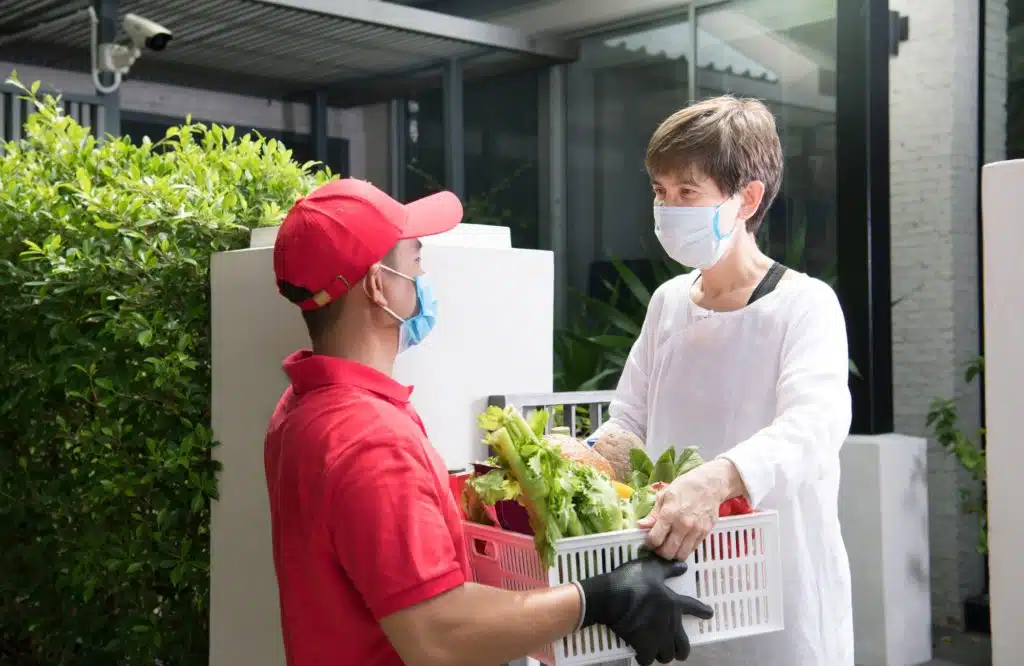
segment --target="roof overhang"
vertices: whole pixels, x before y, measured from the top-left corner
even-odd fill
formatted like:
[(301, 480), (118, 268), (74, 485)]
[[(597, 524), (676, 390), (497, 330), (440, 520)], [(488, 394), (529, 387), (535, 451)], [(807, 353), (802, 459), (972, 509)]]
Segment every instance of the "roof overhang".
[[(327, 92), (330, 105), (342, 106), (383, 100), (403, 94), (407, 89), (436, 84), (441, 66), (458, 59), (466, 76), (570, 62), (578, 58), (578, 47), (572, 40), (528, 35), (518, 29), (375, 0), (120, 0), (120, 15), (133, 12), (166, 26), (174, 37), (164, 52), (145, 51), (133, 66), (128, 77), (274, 98), (289, 98), (319, 90)], [(62, 4), (62, 9), (41, 12), (38, 0), (0, 0), (0, 60), (82, 71), (89, 70), (89, 20), (83, 12), (92, 3), (84, 0)]]

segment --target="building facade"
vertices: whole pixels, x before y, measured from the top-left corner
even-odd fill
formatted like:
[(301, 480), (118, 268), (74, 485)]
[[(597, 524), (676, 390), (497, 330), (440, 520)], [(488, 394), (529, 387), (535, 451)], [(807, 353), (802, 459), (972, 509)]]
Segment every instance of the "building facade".
[[(842, 17), (857, 0), (695, 0), (692, 6), (666, 0), (409, 0), (401, 4), (508, 26), (530, 34), (554, 34), (579, 43), (579, 58), (570, 64), (467, 77), (457, 99), (461, 119), (460, 142), (452, 144), (451, 93), (443, 84), (449, 71), (372, 104), (335, 104), (327, 111), (327, 164), (336, 172), (371, 180), (408, 199), (457, 181), (473, 221), (510, 225), (515, 245), (554, 249), (559, 270), (561, 315), (567, 312), (571, 290), (598, 295), (613, 258), (625, 260), (643, 276), (658, 251), (650, 220), (651, 195), (642, 162), (646, 141), (660, 120), (693, 100), (726, 93), (762, 98), (776, 115), (786, 156), (783, 190), (768, 216), (764, 241), (772, 255), (811, 273), (840, 281), (870, 281), (890, 295), (866, 332), (850, 331), (868, 352), (879, 339), (892, 359), (872, 375), (872, 386), (891, 386), (889, 428), (904, 434), (927, 435), (926, 418), (931, 399), (958, 396), (963, 429), (975, 432), (982, 424), (979, 390), (964, 380), (963, 366), (981, 352), (978, 177), (983, 162), (1024, 156), (1024, 0), (890, 0), (886, 9), (909, 20), (909, 34), (900, 41), (898, 19), (884, 39), (889, 63), (883, 80), (886, 91), (858, 90), (848, 61), (860, 38)], [(131, 78), (120, 86), (121, 132), (135, 137), (157, 134), (188, 116), (281, 137), (303, 161), (314, 156), (310, 104)], [(933, 618), (940, 626), (962, 623), (961, 601), (986, 590), (984, 558), (976, 552), (977, 523), (959, 510), (959, 493), (969, 480), (954, 460), (933, 444), (928, 460)], [(884, 216), (872, 208), (875, 237), (884, 231), (885, 243), (863, 249), (883, 253), (889, 260), (865, 274), (841, 248), (849, 244), (847, 146), (858, 140), (845, 119), (863, 115), (855, 105), (886, 98), (887, 127)], [(89, 96), (94, 87), (88, 74), (10, 60), (0, 68), (66, 93)], [(462, 172), (453, 176), (451, 145), (461, 146)], [(555, 134), (566, 148), (562, 154), (550, 150)]]

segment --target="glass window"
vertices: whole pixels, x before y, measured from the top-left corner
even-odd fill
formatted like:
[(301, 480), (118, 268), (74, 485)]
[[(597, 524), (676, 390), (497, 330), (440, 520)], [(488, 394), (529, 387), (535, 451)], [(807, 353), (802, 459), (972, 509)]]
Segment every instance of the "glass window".
[(569, 286), (597, 297), (603, 292), (604, 282), (616, 275), (610, 259), (622, 259), (648, 282), (652, 281), (649, 258), (660, 250), (653, 232), (651, 188), (643, 166), (647, 143), (654, 129), (666, 117), (688, 103), (688, 56), (692, 52), (691, 29), (684, 12), (682, 17), (593, 36), (582, 40), (580, 59), (569, 67), (567, 96), (568, 116), (568, 242), (566, 272)]
[(583, 39), (580, 60), (569, 68), (568, 113), (569, 130), (568, 277), (570, 286), (598, 297), (615, 272), (610, 259), (621, 259), (644, 280), (652, 284), (660, 273), (650, 265), (661, 261), (662, 254), (652, 231), (650, 183), (642, 165), (651, 133), (663, 119), (690, 102), (689, 58), (694, 54), (696, 78), (692, 85), (697, 99), (726, 94), (759, 98), (775, 113), (786, 159), (784, 182), (760, 235), (765, 252), (793, 267), (824, 278), (834, 279), (836, 254), (836, 111), (836, 0), (803, 0), (781, 3), (764, 0), (730, 0), (697, 10), (696, 41), (685, 11), (673, 18), (606, 32)]
[(445, 147), (443, 105), (443, 96), (440, 88), (424, 90), (416, 95), (405, 100), (406, 133), (404, 138), (406, 159), (405, 190), (405, 200), (410, 201), (445, 188)]
[(525, 71), (466, 81), (464, 97), (466, 195), (466, 221), (478, 224), (492, 224), (510, 227), (513, 247), (537, 249), (540, 245), (538, 234), (539, 200), (540, 195), (538, 178), (539, 78), (537, 71)]
[[(538, 248), (539, 185), (538, 176), (539, 75), (533, 70), (465, 80), (463, 91), (463, 102), (465, 177), (465, 222), (476, 224), (490, 224), (510, 227), (514, 247)], [(425, 92), (407, 101), (407, 149), (406, 199), (411, 200), (447, 187), (445, 165), (446, 143), (444, 134), (443, 93), (438, 89)]]
[[(1024, 0), (1006, 0), (1007, 15), (1006, 46), (1006, 69), (1004, 70), (1006, 78), (1006, 111), (1002, 119), (1006, 124), (1005, 159), (1024, 159)], [(993, 81), (992, 77), (987, 77), (986, 83)], [(993, 3), (985, 3), (986, 8)]]
[[(183, 124), (185, 119), (152, 114), (130, 112), (122, 112), (121, 123), (121, 135), (129, 137), (134, 143), (141, 143), (143, 137), (149, 137), (153, 142), (163, 138), (168, 128)], [(279, 140), (288, 148), (293, 151), (293, 160), (301, 164), (314, 159), (314, 150), (311, 135), (240, 126), (235, 126), (236, 138), (253, 131), (258, 132), (265, 137)], [(347, 139), (328, 137), (327, 156), (325, 163), (335, 175), (350, 176), (349, 143)], [(194, 122), (210, 122), (193, 119)], [(216, 124), (226, 125), (228, 123), (216, 122)]]
[(760, 242), (766, 253), (789, 266), (829, 280), (834, 279), (836, 262), (836, 115), (835, 110), (837, 33), (835, 0), (803, 0), (781, 4), (764, 0), (732, 0), (697, 11), (697, 99), (729, 94), (763, 100), (775, 116), (785, 155), (784, 179), (781, 190), (762, 227)]

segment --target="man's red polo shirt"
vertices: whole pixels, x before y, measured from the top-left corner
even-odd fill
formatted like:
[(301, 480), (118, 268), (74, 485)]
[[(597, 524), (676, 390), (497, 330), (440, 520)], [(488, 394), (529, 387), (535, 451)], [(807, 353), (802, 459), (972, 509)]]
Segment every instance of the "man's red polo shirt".
[(291, 381), (271, 419), (265, 443), (265, 463), (271, 511), (274, 561), (279, 585), (284, 642), (289, 666), (397, 666), (402, 663), (378, 624), (380, 619), (454, 589), (471, 579), (458, 508), (450, 491), (444, 462), (429, 443), (422, 422), (408, 401), (412, 390), (381, 373), (357, 363), (300, 350), (282, 364)]

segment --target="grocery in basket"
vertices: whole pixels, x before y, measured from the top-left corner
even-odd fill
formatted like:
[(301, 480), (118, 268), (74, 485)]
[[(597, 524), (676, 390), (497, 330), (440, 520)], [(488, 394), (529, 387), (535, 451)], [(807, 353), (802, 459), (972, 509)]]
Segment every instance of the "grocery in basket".
[[(491, 406), (478, 420), (486, 435), (485, 441), (495, 453), (487, 461), (474, 465), (474, 472), (465, 483), (462, 498), (465, 515), (472, 522), (533, 536), (542, 561), (549, 564), (553, 557), (553, 543), (559, 539), (631, 529), (654, 508), (657, 492), (669, 483), (703, 464), (696, 446), (685, 447), (679, 454), (672, 446), (655, 460), (651, 459), (641, 441), (632, 434), (610, 429), (591, 446), (567, 434), (548, 431), (548, 410), (540, 409), (525, 417), (512, 406), (502, 408)], [(753, 511), (743, 497), (723, 503), (719, 516), (743, 515)]]
[[(634, 527), (652, 509), (658, 490), (703, 463), (695, 447), (670, 449), (652, 461), (639, 438), (610, 427), (601, 428), (601, 437), (585, 443), (548, 427), (548, 412), (541, 408), (525, 417), (513, 407), (491, 407), (478, 419), (494, 455), (453, 480), (453, 492), (462, 499), (466, 519), (464, 527), (475, 582), (520, 591), (569, 583), (607, 572), (640, 556), (646, 533)], [(783, 629), (780, 549), (776, 511), (753, 511), (745, 500), (722, 504), (719, 523), (688, 561), (689, 573), (668, 583), (678, 592), (700, 599), (716, 611), (712, 619), (683, 618), (684, 625), (693, 646), (777, 631)], [(606, 627), (594, 625), (560, 639), (532, 656), (548, 666), (586, 666), (631, 657), (634, 652)]]

